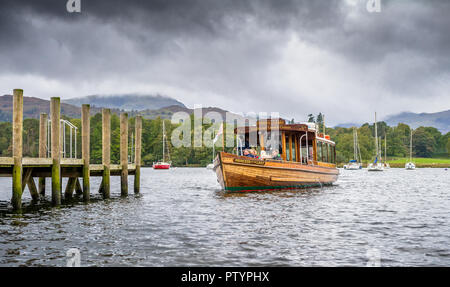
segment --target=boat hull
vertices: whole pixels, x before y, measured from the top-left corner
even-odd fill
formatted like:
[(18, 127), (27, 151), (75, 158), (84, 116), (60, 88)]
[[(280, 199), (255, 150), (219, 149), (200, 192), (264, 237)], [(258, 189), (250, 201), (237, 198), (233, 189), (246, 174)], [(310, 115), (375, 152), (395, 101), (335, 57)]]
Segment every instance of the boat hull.
[(154, 164), (153, 167), (153, 169), (170, 169), (170, 165), (168, 164)]
[(344, 166), (344, 169), (349, 170), (360, 170), (362, 169), (362, 165), (361, 164), (357, 164), (351, 163), (349, 164)]
[(409, 161), (406, 165), (405, 163), (405, 169), (408, 170), (414, 170), (416, 167), (414, 163), (410, 162)]
[(374, 164), (372, 163), (368, 165), (367, 170), (370, 171), (384, 171), (385, 168), (383, 164), (379, 163)]
[(216, 173), (218, 182), (221, 184), (222, 189), (232, 192), (239, 192), (263, 190), (294, 189), (330, 185), (337, 180), (339, 172), (334, 165), (328, 164), (324, 164), (324, 166), (316, 165), (304, 165), (299, 163), (283, 161), (259, 160), (227, 153), (221, 152), (217, 156), (214, 162), (214, 170)]

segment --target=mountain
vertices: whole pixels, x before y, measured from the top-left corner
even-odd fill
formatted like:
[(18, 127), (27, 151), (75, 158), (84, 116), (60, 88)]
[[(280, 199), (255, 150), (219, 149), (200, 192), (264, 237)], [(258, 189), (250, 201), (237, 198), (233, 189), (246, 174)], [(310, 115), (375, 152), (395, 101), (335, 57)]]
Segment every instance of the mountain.
[[(50, 101), (34, 97), (29, 97), (23, 96), (23, 110), (24, 118), (32, 118), (39, 119), (41, 113), (50, 113)], [(12, 120), (12, 95), (4, 95), (0, 97), (0, 121), (8, 121), (8, 122)], [(61, 114), (70, 118), (80, 118), (81, 114), (81, 109), (77, 106), (65, 103), (61, 103)], [(101, 107), (91, 107), (91, 114), (101, 113)], [(117, 114), (121, 111), (117, 109), (112, 109), (111, 112)]]
[(343, 124), (339, 124), (334, 127), (338, 128), (336, 127), (347, 128), (357, 127), (361, 126), (361, 124), (353, 123), (341, 123)]
[(408, 125), (415, 129), (420, 126), (429, 126), (437, 128), (440, 132), (444, 134), (450, 131), (450, 110), (440, 112), (432, 113), (421, 113), (403, 112), (395, 115), (387, 116), (384, 120), (388, 125), (393, 126), (397, 125), (399, 123), (409, 124)]
[(126, 94), (122, 95), (92, 95), (84, 97), (75, 98), (64, 100), (62, 102), (80, 107), (82, 103), (83, 104), (89, 104), (96, 107), (112, 108), (131, 111), (132, 110), (136, 110), (140, 111), (145, 110), (155, 110), (174, 105), (186, 108), (184, 104), (172, 98), (164, 96), (158, 95), (148, 95)]
[[(155, 110), (151, 110), (147, 109), (139, 112), (144, 118), (149, 119), (154, 119), (160, 117), (163, 119), (170, 119), (174, 113), (180, 112), (184, 112), (190, 115), (194, 113), (196, 110), (185, 107), (183, 107), (176, 105), (171, 105), (173, 106), (164, 107), (160, 109)], [(226, 120), (226, 115), (228, 111), (215, 107), (203, 107), (202, 110), (202, 116), (208, 118), (212, 118), (206, 114), (213, 112), (220, 114), (223, 120)], [(243, 118), (242, 116), (232, 113), (233, 118), (242, 120)]]
[[(154, 119), (158, 117), (165, 119), (171, 119), (172, 115), (177, 112), (184, 112), (190, 115), (194, 113), (194, 109), (189, 109), (184, 104), (169, 98), (169, 102), (175, 101), (177, 104), (155, 109), (146, 109), (138, 111), (135, 109), (131, 111), (128, 111), (128, 116), (133, 117), (140, 113), (145, 119)], [(50, 110), (50, 101), (48, 100), (32, 97), (23, 96), (24, 102), (23, 108), (24, 118), (30, 118), (39, 119), (41, 113), (45, 113), (49, 114)], [(0, 122), (10, 122), (12, 119), (12, 95), (5, 95), (0, 97)], [(77, 105), (66, 103), (67, 102), (61, 103), (61, 114), (70, 118), (80, 118), (81, 114), (81, 104), (87, 103), (84, 98), (81, 97)], [(223, 119), (225, 119), (227, 111), (216, 107), (207, 107), (203, 109), (202, 114), (205, 115), (210, 112), (216, 112), (221, 115)], [(91, 103), (91, 116), (97, 113), (101, 113), (102, 106), (97, 106)], [(127, 100), (134, 103), (136, 106), (141, 103), (141, 97), (130, 99), (129, 97)], [(111, 113), (117, 114), (126, 109), (111, 108)], [(242, 119), (238, 114), (232, 114), (237, 118)], [(164, 99), (158, 103), (160, 104), (164, 103)]]

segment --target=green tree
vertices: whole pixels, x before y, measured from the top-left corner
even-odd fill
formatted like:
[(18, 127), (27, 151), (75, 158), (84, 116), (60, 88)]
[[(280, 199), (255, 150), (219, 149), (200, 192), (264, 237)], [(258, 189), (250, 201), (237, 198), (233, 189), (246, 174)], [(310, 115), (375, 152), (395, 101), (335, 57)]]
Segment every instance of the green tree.
[(450, 158), (450, 138), (449, 139), (448, 137), (446, 146), (447, 150), (447, 154)]
[(323, 117), (322, 113), (319, 113), (316, 118), (316, 122), (319, 126), (321, 128), (323, 124)]
[(414, 131), (413, 136), (413, 151), (415, 155), (415, 156), (422, 157), (431, 157), (434, 151), (435, 147), (436, 144), (435, 139), (432, 134), (429, 133), (425, 128), (421, 127), (419, 127)]

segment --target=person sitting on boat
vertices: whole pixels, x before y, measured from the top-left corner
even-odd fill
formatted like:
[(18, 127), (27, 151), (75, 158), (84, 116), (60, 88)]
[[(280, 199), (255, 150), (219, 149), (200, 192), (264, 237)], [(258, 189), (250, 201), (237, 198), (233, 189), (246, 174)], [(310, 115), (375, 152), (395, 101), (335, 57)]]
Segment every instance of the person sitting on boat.
[(279, 155), (279, 151), (275, 149), (274, 151), (273, 149), (272, 155), (272, 159), (276, 160), (280, 160), (282, 159), (280, 153)]
[(260, 157), (262, 159), (272, 159), (272, 155), (265, 151), (266, 150), (261, 150)]
[(259, 157), (256, 150), (254, 149), (250, 149), (250, 154), (252, 154), (254, 158), (259, 158)]
[(245, 149), (243, 152), (243, 154), (244, 156), (254, 158), (254, 156), (250, 151), (249, 149)]

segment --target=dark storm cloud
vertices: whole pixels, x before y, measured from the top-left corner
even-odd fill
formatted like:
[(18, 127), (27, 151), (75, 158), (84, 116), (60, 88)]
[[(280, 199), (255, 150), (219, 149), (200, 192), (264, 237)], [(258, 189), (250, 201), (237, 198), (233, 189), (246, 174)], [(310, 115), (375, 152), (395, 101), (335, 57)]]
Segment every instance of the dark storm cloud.
[[(366, 12), (366, 0), (324, 1), (295, 0), (289, 1), (196, 0), (120, 1), (81, 0), (83, 13), (66, 13), (66, 0), (17, 1), (1, 0), (0, 5), (0, 80), (9, 81), (0, 84), (1, 92), (12, 84), (36, 86), (36, 96), (50, 95), (53, 88), (64, 88), (67, 94), (59, 96), (82, 96), (76, 93), (111, 93), (119, 89), (129, 92), (162, 92), (178, 98), (190, 104), (197, 102), (238, 110), (247, 105), (257, 110), (275, 109), (290, 116), (301, 115), (321, 109), (338, 118), (348, 110), (350, 102), (362, 106), (353, 116), (358, 117), (380, 104), (390, 103), (385, 113), (408, 109), (438, 109), (438, 102), (448, 108), (450, 101), (444, 98), (449, 88), (450, 62), (450, 16), (450, 1), (420, 1), (382, 0), (382, 13), (370, 13)], [(26, 74), (29, 80), (16, 80)], [(333, 103), (328, 111), (324, 102)]]
[[(119, 47), (125, 41), (131, 41), (133, 50), (153, 58), (161, 54), (176, 53), (181, 49), (179, 43), (186, 40), (197, 39), (205, 42), (206, 47), (211, 40), (228, 38), (233, 46), (233, 36), (249, 21), (255, 20), (260, 29), (287, 29), (290, 25), (302, 26), (306, 29), (316, 26), (327, 26), (333, 23), (339, 6), (339, 1), (251, 1), (231, 0), (212, 1), (196, 0), (120, 1), (116, 0), (104, 1), (94, 0), (82, 1), (82, 14), (69, 14), (65, 9), (66, 0), (19, 1), (5, 0), (2, 4), (1, 14), (0, 37), (3, 52), (1, 57), (4, 67), (14, 72), (35, 72), (55, 76), (64, 74), (77, 77), (80, 71), (98, 73), (94, 63), (102, 62), (101, 68), (110, 72), (121, 72), (120, 68), (140, 68), (139, 63)], [(269, 50), (278, 43), (266, 43), (262, 49)], [(71, 71), (66, 71), (67, 65), (71, 65)]]

